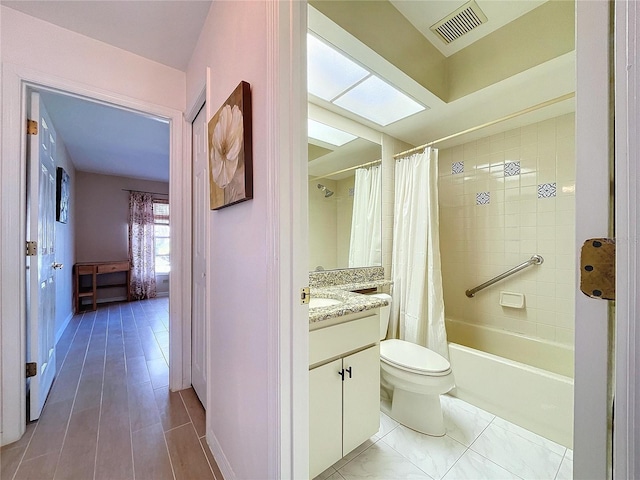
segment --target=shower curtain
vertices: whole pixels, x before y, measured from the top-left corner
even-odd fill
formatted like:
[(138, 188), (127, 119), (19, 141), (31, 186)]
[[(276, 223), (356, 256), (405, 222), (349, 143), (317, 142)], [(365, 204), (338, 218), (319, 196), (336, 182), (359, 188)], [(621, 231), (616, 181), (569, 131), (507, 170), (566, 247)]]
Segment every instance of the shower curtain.
[(439, 241), (439, 232), (437, 178), (437, 149), (427, 148), (424, 153), (415, 154), (398, 160), (395, 166), (395, 191), (392, 272), (392, 308), (390, 326), (391, 337), (395, 337), (425, 346), (448, 359), (448, 352), (446, 335)]
[(349, 268), (381, 265), (381, 165), (369, 168), (360, 168), (356, 170), (355, 175), (354, 200), (352, 218), (349, 259)]

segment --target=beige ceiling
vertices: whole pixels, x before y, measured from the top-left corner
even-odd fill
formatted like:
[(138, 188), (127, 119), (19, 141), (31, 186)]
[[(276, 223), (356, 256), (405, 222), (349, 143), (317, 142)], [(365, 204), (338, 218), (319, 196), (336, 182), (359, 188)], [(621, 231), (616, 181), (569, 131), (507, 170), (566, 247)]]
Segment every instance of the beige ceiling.
[[(422, 14), (425, 26), (442, 18), (444, 4), (452, 11), (466, 1), (413, 1), (403, 2), (310, 0), (309, 28), (371, 71), (384, 78), (429, 109), (385, 127), (381, 127), (316, 98), (311, 99), (317, 105), (382, 133), (388, 134), (409, 144), (420, 145), (476, 126), (485, 124), (550, 100), (575, 92), (574, 17), (574, 2), (565, 0), (551, 0), (544, 2), (531, 2), (524, 0), (476, 1), (489, 17), (489, 24), (497, 20), (492, 16), (498, 2), (509, 15), (498, 18), (502, 25), (485, 32), (466, 46), (444, 54), (407, 17)], [(574, 110), (573, 98), (463, 137), (439, 144), (443, 148), (501, 131), (566, 113)], [(319, 161), (310, 162), (310, 171)], [(345, 165), (333, 165), (335, 171)], [(523, 3), (529, 9), (523, 12)]]

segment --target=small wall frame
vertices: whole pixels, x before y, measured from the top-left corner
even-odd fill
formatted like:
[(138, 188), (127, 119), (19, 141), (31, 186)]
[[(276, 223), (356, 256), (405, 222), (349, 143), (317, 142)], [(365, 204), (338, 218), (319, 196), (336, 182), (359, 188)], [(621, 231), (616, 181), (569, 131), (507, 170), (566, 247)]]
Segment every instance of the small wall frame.
[(56, 219), (58, 222), (66, 224), (68, 222), (69, 210), (70, 177), (62, 167), (57, 167), (56, 184)]

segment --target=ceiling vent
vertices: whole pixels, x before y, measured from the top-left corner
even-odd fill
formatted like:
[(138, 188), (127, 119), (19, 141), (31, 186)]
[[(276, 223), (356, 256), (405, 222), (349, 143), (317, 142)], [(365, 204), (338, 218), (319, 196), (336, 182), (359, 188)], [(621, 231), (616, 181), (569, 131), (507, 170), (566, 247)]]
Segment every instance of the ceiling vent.
[(487, 17), (474, 0), (471, 0), (429, 28), (442, 39), (447, 45), (481, 25), (487, 22)]

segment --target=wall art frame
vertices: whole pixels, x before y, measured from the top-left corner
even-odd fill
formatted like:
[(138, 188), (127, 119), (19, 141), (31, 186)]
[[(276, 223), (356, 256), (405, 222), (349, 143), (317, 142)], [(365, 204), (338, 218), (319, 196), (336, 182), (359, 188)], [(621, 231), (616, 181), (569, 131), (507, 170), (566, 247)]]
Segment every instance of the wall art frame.
[(210, 185), (210, 208), (215, 211), (253, 198), (252, 131), (251, 98), (250, 84), (242, 80), (236, 88), (208, 122), (208, 149)]

